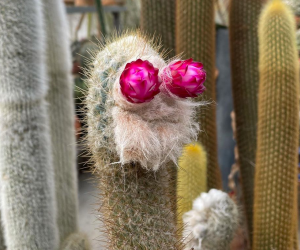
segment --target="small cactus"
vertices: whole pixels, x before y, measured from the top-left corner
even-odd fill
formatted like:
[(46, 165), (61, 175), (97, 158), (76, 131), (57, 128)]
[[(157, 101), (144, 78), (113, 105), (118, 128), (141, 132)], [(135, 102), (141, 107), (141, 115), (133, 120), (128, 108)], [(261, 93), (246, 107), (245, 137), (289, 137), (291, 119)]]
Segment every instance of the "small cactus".
[(207, 175), (206, 171), (207, 164), (206, 153), (203, 148), (199, 143), (193, 143), (195, 144), (190, 144), (184, 147), (182, 156), (179, 159), (179, 166), (177, 180), (177, 226), (180, 233), (184, 227), (182, 219), (182, 215), (192, 209), (192, 205), (194, 200), (203, 192), (207, 192)]
[(299, 66), (297, 57), (294, 16), (287, 6), (280, 0), (271, 0), (262, 13), (259, 25), (259, 46), (260, 56), (259, 61), (260, 77), (258, 111), (257, 147), (256, 162), (254, 208), (254, 225), (253, 250), (273, 249), (280, 250), (293, 249), (295, 245), (295, 232), (297, 225), (297, 178), (299, 125), (298, 121), (299, 111)]
[(184, 214), (183, 220), (186, 225), (183, 233), (185, 242), (187, 242), (185, 250), (195, 249), (196, 250), (230, 250), (230, 244), (239, 225), (239, 218), (237, 206), (231, 198), (225, 193), (218, 190), (212, 189), (207, 193), (203, 193), (198, 198), (194, 200), (192, 210)]

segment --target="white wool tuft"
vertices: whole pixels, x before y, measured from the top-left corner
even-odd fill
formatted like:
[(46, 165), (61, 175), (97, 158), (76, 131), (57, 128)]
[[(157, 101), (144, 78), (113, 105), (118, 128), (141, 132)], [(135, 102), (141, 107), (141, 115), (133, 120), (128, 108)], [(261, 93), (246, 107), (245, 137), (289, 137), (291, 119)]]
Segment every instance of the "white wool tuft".
[(225, 192), (213, 189), (206, 193), (202, 193), (193, 203), (193, 209), (183, 215), (183, 219), (185, 226), (183, 234), (184, 240), (186, 243), (186, 250), (190, 250), (192, 247), (195, 250), (221, 250), (228, 249), (236, 231), (239, 223), (238, 208), (232, 199)]

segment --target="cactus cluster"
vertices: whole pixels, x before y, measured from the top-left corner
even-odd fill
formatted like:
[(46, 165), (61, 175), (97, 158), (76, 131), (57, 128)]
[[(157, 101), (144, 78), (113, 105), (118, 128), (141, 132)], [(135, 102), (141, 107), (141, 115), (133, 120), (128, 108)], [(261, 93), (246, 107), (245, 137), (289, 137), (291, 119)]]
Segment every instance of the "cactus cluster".
[(281, 0), (271, 0), (262, 13), (259, 25), (259, 48), (260, 56), (259, 61), (260, 79), (259, 92), (256, 167), (255, 180), (254, 211), (254, 224), (253, 249), (257, 250), (270, 249), (292, 249), (295, 245), (295, 234), (297, 219), (297, 175), (298, 153), (298, 127), (299, 105), (298, 101), (299, 87), (299, 67), (297, 57), (295, 30), (295, 21), (292, 13)]
[(232, 80), (233, 96), (237, 130), (236, 131), (236, 137), (239, 156), (239, 162), (244, 203), (245, 210), (250, 242), (252, 241), (253, 222), (253, 208), (254, 186), (256, 143), (257, 115), (257, 98), (259, 78), (258, 62), (259, 58), (258, 45), (258, 30), (257, 30), (259, 18), (264, 0), (232, 0), (230, 10), (230, 31)]
[(208, 0), (176, 0), (176, 53), (178, 54), (183, 53), (184, 56), (193, 58), (194, 60), (202, 62), (207, 73), (206, 88), (206, 93), (197, 100), (203, 100), (213, 103), (205, 109), (201, 109), (197, 115), (198, 121), (201, 127), (201, 131), (198, 135), (198, 140), (203, 146), (207, 153), (207, 184), (208, 190), (212, 188), (222, 189), (222, 187), (220, 170), (218, 165), (217, 148), (216, 121), (216, 108), (213, 102), (216, 101), (215, 72), (215, 33), (214, 10), (214, 1)]

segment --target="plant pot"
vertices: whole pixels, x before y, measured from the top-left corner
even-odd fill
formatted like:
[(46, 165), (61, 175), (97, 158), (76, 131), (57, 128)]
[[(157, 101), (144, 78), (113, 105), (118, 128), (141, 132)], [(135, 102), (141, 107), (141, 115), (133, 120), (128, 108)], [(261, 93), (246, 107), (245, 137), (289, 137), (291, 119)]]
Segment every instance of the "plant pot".
[(94, 0), (75, 0), (75, 5), (78, 6), (93, 6), (94, 4)]
[(104, 6), (111, 5), (123, 5), (125, 2), (125, 0), (102, 0), (102, 5), (106, 5)]

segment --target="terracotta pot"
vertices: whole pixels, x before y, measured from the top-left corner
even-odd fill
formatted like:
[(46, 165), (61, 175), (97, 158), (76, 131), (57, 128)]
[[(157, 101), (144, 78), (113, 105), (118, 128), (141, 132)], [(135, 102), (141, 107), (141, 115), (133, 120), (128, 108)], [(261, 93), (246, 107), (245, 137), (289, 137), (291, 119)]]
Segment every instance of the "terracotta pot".
[(72, 5), (74, 5), (74, 0), (64, 0), (64, 3), (69, 6)]
[(106, 5), (123, 5), (125, 2), (125, 0), (102, 0), (102, 4), (105, 6)]
[(93, 6), (94, 4), (94, 0), (75, 0), (75, 5), (78, 6)]

